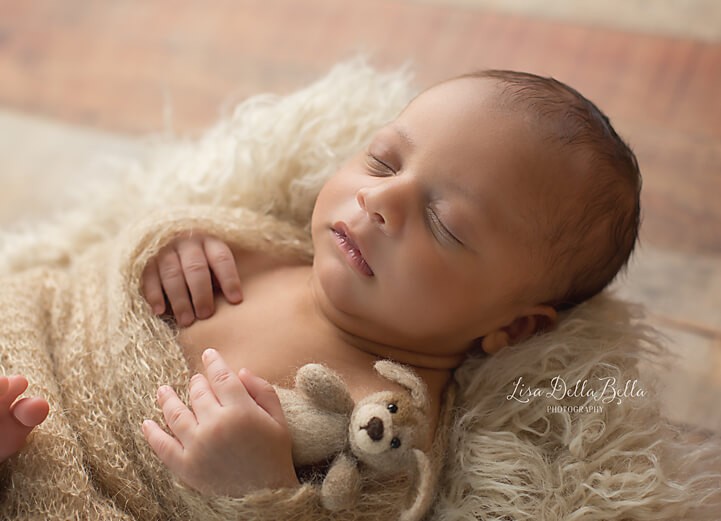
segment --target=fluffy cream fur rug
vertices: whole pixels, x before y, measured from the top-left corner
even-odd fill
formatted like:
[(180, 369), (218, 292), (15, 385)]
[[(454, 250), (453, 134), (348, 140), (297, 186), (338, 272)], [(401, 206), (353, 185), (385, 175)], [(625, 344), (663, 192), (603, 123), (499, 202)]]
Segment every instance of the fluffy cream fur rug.
[[(451, 433), (451, 456), (442, 477), (443, 485), (430, 518), (438, 520), (708, 520), (721, 518), (721, 447), (710, 443), (694, 446), (684, 443), (676, 429), (662, 418), (651, 382), (639, 378), (638, 360), (661, 360), (664, 353), (656, 334), (645, 324), (637, 308), (604, 295), (569, 313), (557, 331), (533, 339), (490, 358), (470, 358), (456, 373), (460, 388), (457, 419)], [(286, 97), (262, 96), (249, 99), (198, 139), (151, 144), (154, 154), (148, 162), (117, 165), (117, 182), (86, 193), (85, 202), (53, 220), (0, 234), (0, 276), (15, 274), (37, 267), (72, 266), (74, 257), (117, 234), (138, 217), (159, 209), (200, 205), (228, 209), (247, 208), (273, 216), (292, 225), (306, 227), (318, 188), (343, 160), (363, 146), (376, 128), (393, 117), (412, 96), (411, 83), (404, 73), (380, 74), (358, 60), (340, 65), (312, 86)]]

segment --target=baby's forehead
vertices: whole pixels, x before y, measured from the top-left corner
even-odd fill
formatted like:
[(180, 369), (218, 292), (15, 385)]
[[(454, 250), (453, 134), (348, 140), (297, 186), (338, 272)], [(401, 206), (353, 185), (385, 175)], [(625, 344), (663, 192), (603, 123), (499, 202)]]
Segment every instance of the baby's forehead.
[(420, 110), (439, 113), (444, 112), (458, 116), (467, 115), (469, 110), (476, 111), (485, 111), (496, 110), (501, 107), (501, 85), (497, 80), (482, 78), (455, 78), (432, 86), (423, 91), (413, 98), (401, 113), (401, 115), (408, 111)]
[(519, 207), (519, 212), (528, 213), (535, 212), (541, 220), (550, 212), (574, 215), (579, 212), (577, 205), (570, 204), (588, 192), (590, 154), (587, 146), (566, 146), (554, 136), (556, 129), (548, 128), (520, 105), (508, 105), (502, 82), (494, 78), (472, 78), (456, 79), (434, 86), (420, 94), (388, 127), (400, 140), (431, 150), (427, 159), (432, 163), (445, 154), (441, 159), (449, 168), (439, 168), (438, 175), (448, 175), (455, 169), (476, 173), (471, 176), (460, 176), (461, 183), (467, 190), (480, 191), (485, 195), (509, 197), (504, 204)]
[(544, 141), (548, 140), (551, 127), (545, 128), (545, 121), (534, 116), (533, 110), (528, 109), (521, 102), (510, 102), (504, 86), (499, 80), (492, 78), (457, 78), (431, 87), (414, 98), (395, 120), (399, 127), (407, 129), (407, 134), (411, 135), (415, 133), (417, 126), (428, 130), (438, 136), (446, 136), (452, 139), (463, 139), (472, 149), (478, 145), (468, 138), (475, 138), (482, 141), (499, 138), (516, 140), (516, 153), (523, 152), (522, 145), (533, 143), (544, 145)]

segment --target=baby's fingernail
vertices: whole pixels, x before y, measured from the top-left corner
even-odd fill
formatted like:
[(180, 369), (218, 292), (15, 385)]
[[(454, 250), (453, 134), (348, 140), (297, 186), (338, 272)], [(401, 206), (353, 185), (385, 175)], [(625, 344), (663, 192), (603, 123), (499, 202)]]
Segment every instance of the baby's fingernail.
[(207, 360), (213, 358), (217, 356), (217, 352), (215, 349), (211, 348), (207, 348), (203, 353), (203, 359)]
[(242, 292), (239, 290), (231, 290), (230, 295), (231, 300), (235, 302), (240, 302), (242, 299)]
[(160, 304), (156, 304), (153, 308), (153, 312), (155, 315), (159, 315), (163, 313), (165, 308), (161, 305)]
[(189, 312), (188, 312), (181, 314), (180, 322), (182, 326), (188, 326), (193, 323), (194, 318), (193, 314)]
[(166, 385), (163, 385), (158, 388), (157, 393), (158, 398), (162, 397), (163, 396), (169, 392), (170, 388)]

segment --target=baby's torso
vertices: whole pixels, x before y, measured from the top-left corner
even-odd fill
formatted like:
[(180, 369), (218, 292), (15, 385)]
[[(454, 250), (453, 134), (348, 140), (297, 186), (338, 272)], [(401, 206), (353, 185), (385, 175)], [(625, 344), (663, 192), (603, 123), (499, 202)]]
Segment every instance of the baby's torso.
[[(232, 306), (221, 296), (215, 297), (216, 312), (210, 319), (198, 321), (180, 332), (178, 339), (192, 371), (202, 371), (201, 355), (204, 349), (212, 347), (219, 351), (232, 369), (246, 368), (275, 385), (292, 388), (297, 368), (309, 363), (322, 363), (335, 371), (343, 377), (354, 400), (359, 400), (371, 393), (399, 387), (375, 374), (373, 364), (378, 358), (344, 342), (331, 327), (309, 319), (313, 315), (307, 308), (311, 304), (302, 298), (310, 279), (311, 267), (260, 253), (240, 251), (235, 253), (243, 291), (243, 302)], [(434, 371), (418, 370), (418, 375), (427, 382), (431, 402), (431, 427), (435, 426), (439, 411), (441, 394), (446, 380)]]
[(295, 295), (298, 283), (307, 267), (302, 265), (285, 264), (273, 258), (256, 254), (242, 253), (237, 255), (244, 300), (240, 305), (231, 305), (221, 295), (217, 295), (215, 301), (216, 313), (209, 319), (197, 321), (188, 328), (181, 330), (179, 340), (191, 368), (196, 371), (202, 370), (200, 356), (205, 348), (212, 347), (219, 351), (232, 368), (237, 369), (244, 367), (274, 384), (285, 386), (291, 384), (293, 371), (307, 360), (320, 345), (318, 335), (292, 318), (289, 300)]

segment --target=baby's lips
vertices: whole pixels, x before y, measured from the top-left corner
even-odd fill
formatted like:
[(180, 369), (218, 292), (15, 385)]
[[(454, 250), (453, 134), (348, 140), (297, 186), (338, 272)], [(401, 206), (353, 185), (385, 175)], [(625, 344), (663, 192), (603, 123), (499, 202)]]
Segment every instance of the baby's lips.
[(370, 277), (374, 276), (374, 272), (367, 263), (360, 250), (349, 237), (338, 232), (333, 232), (343, 253), (348, 263), (361, 273), (366, 276)]
[(369, 275), (374, 276), (375, 274), (364, 254), (364, 247), (360, 245), (356, 234), (350, 230), (346, 223), (339, 221), (333, 225), (331, 229), (336, 233), (344, 237), (344, 240), (348, 242), (349, 246), (355, 251), (364, 265), (369, 271)]

